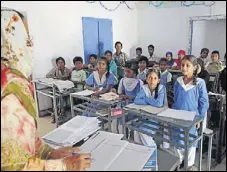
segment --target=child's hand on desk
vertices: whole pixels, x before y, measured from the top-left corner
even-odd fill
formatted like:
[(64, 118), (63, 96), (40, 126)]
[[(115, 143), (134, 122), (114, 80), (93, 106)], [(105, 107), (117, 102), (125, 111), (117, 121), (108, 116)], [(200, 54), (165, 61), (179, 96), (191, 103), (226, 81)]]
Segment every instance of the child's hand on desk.
[(99, 88), (94, 88), (91, 90), (95, 92), (99, 91)]
[(100, 92), (98, 91), (92, 94), (92, 98), (97, 98), (100, 94)]
[(90, 161), (91, 155), (89, 154), (80, 154), (76, 155), (73, 155), (68, 157), (64, 159), (64, 162), (66, 166), (67, 171), (84, 171), (86, 169), (91, 167), (91, 159)]
[(52, 152), (51, 153), (49, 157), (49, 159), (58, 159), (63, 158), (67, 156), (72, 155), (72, 152), (79, 152), (79, 147), (63, 147), (58, 149), (57, 149)]
[(130, 97), (126, 95), (120, 95), (120, 97), (123, 101), (124, 100), (130, 99)]

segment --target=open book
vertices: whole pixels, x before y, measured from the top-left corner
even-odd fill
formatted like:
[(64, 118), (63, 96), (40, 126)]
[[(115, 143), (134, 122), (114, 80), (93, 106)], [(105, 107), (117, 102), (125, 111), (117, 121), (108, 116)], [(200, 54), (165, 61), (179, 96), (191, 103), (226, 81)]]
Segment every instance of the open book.
[(163, 107), (159, 108), (149, 105), (137, 105), (133, 103), (134, 104), (130, 104), (126, 106), (126, 108), (140, 110), (150, 113), (155, 114), (157, 114), (167, 109), (169, 107)]
[(115, 133), (114, 135), (110, 137), (106, 137), (101, 133), (100, 137), (95, 135), (88, 140), (81, 147), (81, 152), (84, 153), (91, 153), (92, 163), (90, 168), (85, 171), (137, 171), (141, 171), (147, 162), (154, 152), (156, 152), (156, 147), (149, 148), (144, 146), (134, 144), (130, 143), (127, 141), (120, 140), (121, 136), (118, 137)]
[(96, 132), (96, 131), (100, 129), (99, 123), (101, 122), (95, 117), (91, 117), (77, 116), (72, 119), (61, 126), (52, 131), (46, 135), (42, 137), (43, 140), (52, 147), (55, 146), (72, 146), (78, 142), (82, 140)]

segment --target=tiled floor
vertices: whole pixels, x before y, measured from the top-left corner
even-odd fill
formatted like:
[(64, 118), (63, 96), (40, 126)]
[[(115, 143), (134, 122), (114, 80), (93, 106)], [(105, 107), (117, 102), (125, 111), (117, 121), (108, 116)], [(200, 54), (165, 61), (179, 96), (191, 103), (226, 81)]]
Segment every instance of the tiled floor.
[[(44, 117), (40, 118), (36, 121), (38, 121), (38, 135), (41, 137), (48, 133), (54, 129), (56, 128), (56, 124), (52, 124), (51, 121), (51, 117), (49, 116)], [(218, 165), (213, 169), (210, 170), (213, 171), (226, 171), (226, 157), (222, 162), (222, 163)], [(206, 159), (203, 159), (202, 166), (202, 170), (205, 171), (206, 169)]]

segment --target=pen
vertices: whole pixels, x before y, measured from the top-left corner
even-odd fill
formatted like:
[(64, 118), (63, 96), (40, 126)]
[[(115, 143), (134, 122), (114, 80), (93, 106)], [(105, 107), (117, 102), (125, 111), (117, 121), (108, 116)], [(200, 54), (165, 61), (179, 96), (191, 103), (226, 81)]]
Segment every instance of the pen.
[[(64, 159), (69, 157), (73, 155), (79, 155), (84, 153), (82, 153), (72, 152), (72, 155), (67, 155), (69, 156), (64, 157)], [(89, 160), (93, 161), (96, 160), (92, 158), (88, 158)]]

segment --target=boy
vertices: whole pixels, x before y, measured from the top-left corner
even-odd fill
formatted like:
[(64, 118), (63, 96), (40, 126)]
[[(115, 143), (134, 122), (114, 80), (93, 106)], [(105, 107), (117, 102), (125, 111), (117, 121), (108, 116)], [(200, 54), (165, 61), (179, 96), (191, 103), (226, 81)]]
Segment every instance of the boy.
[(79, 90), (83, 90), (84, 85), (85, 83), (86, 77), (86, 73), (83, 69), (83, 59), (80, 57), (75, 57), (73, 60), (73, 62), (75, 66), (75, 70), (72, 71), (71, 77), (71, 81), (74, 82), (74, 83)]
[(91, 73), (96, 70), (97, 70), (97, 55), (93, 54), (91, 54), (90, 57), (90, 64), (87, 65), (89, 66), (87, 66), (90, 73)]
[(110, 50), (106, 50), (108, 51), (105, 51), (105, 56), (106, 58), (109, 62), (109, 71), (113, 73), (116, 77), (117, 79), (117, 66), (115, 62), (112, 58), (112, 52)]
[(172, 84), (172, 75), (168, 70), (168, 60), (166, 58), (162, 58), (159, 63), (160, 71), (161, 84), (165, 86), (167, 91), (167, 96), (168, 104), (169, 108), (170, 106), (171, 108), (174, 101), (174, 99)]
[(220, 60), (220, 56), (219, 51), (216, 50), (212, 52), (211, 57), (212, 62), (209, 63), (206, 69), (209, 74), (216, 74), (222, 70), (223, 69), (222, 62)]
[(162, 58), (159, 63), (161, 75), (161, 83), (162, 85), (167, 86), (167, 84), (171, 83), (172, 79), (172, 74), (167, 70), (168, 66), (167, 67), (168, 61), (166, 58)]
[(145, 84), (146, 80), (147, 72), (148, 58), (144, 56), (141, 56), (139, 60), (139, 62), (138, 66), (139, 66), (137, 78), (138, 79), (142, 80)]
[(200, 58), (204, 63), (205, 68), (206, 66), (210, 60), (207, 58), (209, 53), (209, 49), (205, 48), (202, 48), (201, 51), (200, 56), (199, 60)]
[(143, 48), (139, 47), (137, 48), (136, 49), (136, 59), (139, 60), (142, 54), (142, 49)]

